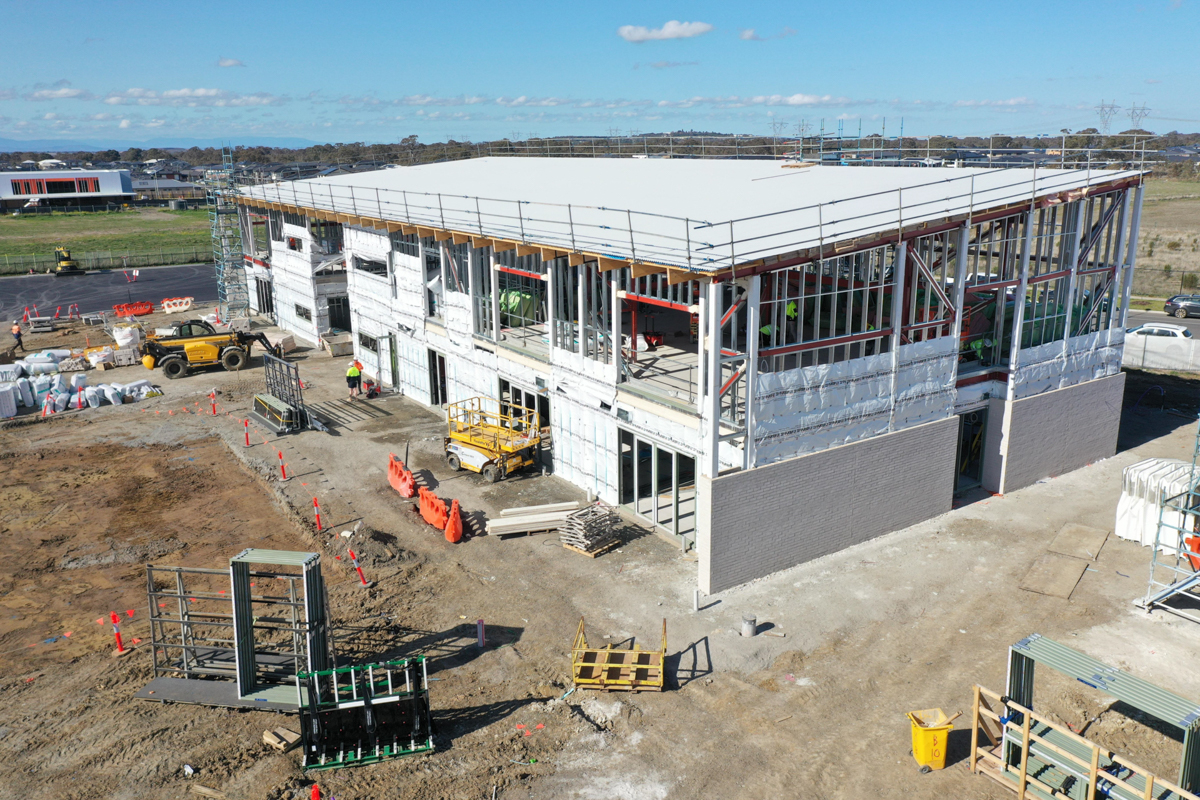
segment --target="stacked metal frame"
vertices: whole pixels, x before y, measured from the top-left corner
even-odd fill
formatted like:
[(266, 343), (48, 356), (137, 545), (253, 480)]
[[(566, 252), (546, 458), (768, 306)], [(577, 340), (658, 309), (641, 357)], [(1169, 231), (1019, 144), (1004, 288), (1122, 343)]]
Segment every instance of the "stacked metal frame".
[[(300, 605), (294, 595), (289, 598), (255, 597), (250, 586), (252, 576), (274, 577), (273, 573), (251, 572), (250, 564), (301, 567), (304, 586), (304, 620), (290, 628), (294, 648), (301, 643), (296, 638), (303, 638), (303, 662), (308, 672), (330, 669), (331, 663), (326, 591), (320, 569), (320, 556), (316, 553), (268, 550), (249, 548), (231, 559), (230, 568), (233, 608), (234, 646), (236, 654), (236, 673), (239, 697), (247, 697), (262, 685), (257, 661), (259, 650), (254, 631), (261, 626), (254, 610), (254, 604), (265, 602), (295, 606)], [(294, 651), (298, 662), (301, 653)]]
[(426, 658), (417, 657), (374, 664), (300, 673), (296, 679), (299, 694), (308, 698), (300, 707), (304, 769), (326, 769), (369, 764), (433, 750), (434, 746), (429, 698)]
[(1187, 491), (1168, 497), (1164, 494), (1160, 502), (1158, 523), (1151, 556), (1149, 582), (1146, 596), (1139, 604), (1149, 612), (1158, 608), (1199, 623), (1200, 613), (1195, 609), (1200, 596), (1200, 475), (1197, 470), (1200, 459), (1200, 425), (1198, 425), (1191, 466), (1187, 482)]
[[(1121, 701), (1180, 730), (1183, 735), (1183, 753), (1178, 780), (1179, 786), (1190, 792), (1200, 789), (1200, 704), (1174, 694), (1039, 634), (1033, 634), (1011, 646), (1006, 699), (1026, 709), (1034, 710), (1033, 699), (1035, 664), (1041, 664)], [(1019, 761), (1020, 747), (1006, 729), (1004, 750), (1006, 762), (1014, 765)], [(1006, 709), (1006, 718), (1020, 715), (1019, 710)]]

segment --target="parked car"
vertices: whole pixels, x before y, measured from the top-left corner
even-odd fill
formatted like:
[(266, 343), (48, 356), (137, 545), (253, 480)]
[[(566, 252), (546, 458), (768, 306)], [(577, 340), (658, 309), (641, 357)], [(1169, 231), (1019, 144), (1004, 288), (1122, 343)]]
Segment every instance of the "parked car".
[(1191, 316), (1200, 316), (1200, 295), (1177, 295), (1168, 299), (1163, 307), (1166, 314), (1182, 319)]
[(1147, 323), (1143, 325), (1127, 329), (1126, 335), (1134, 335), (1153, 336), (1183, 338), (1192, 338), (1193, 334), (1190, 330), (1180, 325)]

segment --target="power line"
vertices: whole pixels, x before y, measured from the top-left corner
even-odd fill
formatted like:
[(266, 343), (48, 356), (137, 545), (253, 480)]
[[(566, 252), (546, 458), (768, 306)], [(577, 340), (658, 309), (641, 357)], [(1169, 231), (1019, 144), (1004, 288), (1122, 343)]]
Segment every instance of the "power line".
[(1095, 108), (1100, 119), (1100, 129), (1103, 134), (1108, 134), (1110, 130), (1112, 120), (1120, 109), (1115, 103), (1105, 103), (1102, 98), (1101, 104)]
[(1132, 126), (1132, 130), (1139, 130), (1143, 119), (1150, 113), (1150, 108), (1149, 110), (1143, 102), (1140, 106), (1136, 104), (1130, 107), (1128, 113)]

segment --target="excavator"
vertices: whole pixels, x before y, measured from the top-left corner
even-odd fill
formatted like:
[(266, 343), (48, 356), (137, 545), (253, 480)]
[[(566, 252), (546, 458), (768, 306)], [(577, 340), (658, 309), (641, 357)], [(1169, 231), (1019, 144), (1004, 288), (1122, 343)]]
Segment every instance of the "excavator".
[(70, 252), (66, 247), (55, 247), (55, 262), (56, 260), (54, 275), (57, 277), (75, 275), (82, 275), (86, 273), (76, 260), (72, 259)]
[(277, 346), (272, 346), (267, 338), (261, 333), (248, 333), (239, 331), (215, 332), (211, 325), (197, 320), (193, 320), (176, 328), (186, 335), (146, 338), (141, 347), (143, 365), (149, 370), (159, 366), (167, 379), (184, 378), (192, 369), (220, 365), (228, 371), (236, 371), (245, 367), (249, 360), (251, 347), (257, 341), (265, 351), (277, 357), (282, 357), (282, 350)]

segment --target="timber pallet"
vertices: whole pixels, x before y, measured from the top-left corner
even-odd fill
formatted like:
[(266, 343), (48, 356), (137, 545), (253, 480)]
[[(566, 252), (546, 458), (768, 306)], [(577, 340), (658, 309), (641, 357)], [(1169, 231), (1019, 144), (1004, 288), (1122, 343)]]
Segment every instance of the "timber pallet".
[(621, 544), (621, 539), (614, 538), (589, 551), (564, 542), (562, 545), (565, 549), (593, 558), (608, 552), (617, 547)]

